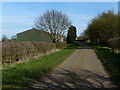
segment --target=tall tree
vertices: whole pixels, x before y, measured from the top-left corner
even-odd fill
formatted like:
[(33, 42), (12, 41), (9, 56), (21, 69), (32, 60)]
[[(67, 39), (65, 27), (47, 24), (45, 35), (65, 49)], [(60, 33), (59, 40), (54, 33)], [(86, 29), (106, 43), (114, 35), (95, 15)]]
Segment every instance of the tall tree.
[(70, 44), (74, 43), (75, 39), (77, 35), (76, 34), (76, 27), (72, 26), (70, 26), (68, 30), (67, 37), (67, 43)]
[(99, 38), (100, 43), (106, 45), (107, 45), (109, 39), (113, 38), (114, 37), (118, 36), (118, 32), (119, 32), (117, 25), (118, 25), (118, 16), (117, 15), (112, 12), (114, 11), (107, 11), (109, 12), (104, 12), (100, 14), (91, 20), (91, 22), (88, 26), (86, 33), (88, 34), (89, 38), (91, 41), (91, 42), (96, 43), (97, 43), (97, 42)]
[(50, 33), (52, 34), (50, 35), (52, 40), (53, 40), (54, 43), (62, 38), (60, 37), (64, 35), (66, 31), (69, 27), (71, 25), (71, 21), (69, 19), (64, 13), (57, 11), (53, 9), (54, 10), (49, 10), (45, 12), (47, 13), (45, 13), (41, 16), (37, 18), (36, 19), (35, 23), (34, 23), (36, 28), (40, 30), (46, 31)]

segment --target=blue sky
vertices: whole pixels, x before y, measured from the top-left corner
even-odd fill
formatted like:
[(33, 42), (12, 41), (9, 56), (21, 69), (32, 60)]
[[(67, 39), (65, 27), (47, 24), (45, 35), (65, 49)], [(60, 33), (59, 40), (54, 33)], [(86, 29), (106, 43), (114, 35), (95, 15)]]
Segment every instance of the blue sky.
[(113, 9), (115, 12), (116, 14), (118, 11), (118, 3), (116, 2), (2, 2), (2, 33), (3, 35), (7, 35), (9, 38), (14, 35), (20, 32), (30, 29), (34, 27), (34, 22), (35, 18), (41, 15), (47, 11), (45, 10), (57, 9), (55, 10), (61, 11), (67, 15), (70, 19), (72, 21), (72, 25), (76, 26), (77, 32), (78, 37), (82, 31), (83, 32), (84, 29), (86, 29), (87, 25), (93, 17), (104, 11), (106, 12), (107, 11)]

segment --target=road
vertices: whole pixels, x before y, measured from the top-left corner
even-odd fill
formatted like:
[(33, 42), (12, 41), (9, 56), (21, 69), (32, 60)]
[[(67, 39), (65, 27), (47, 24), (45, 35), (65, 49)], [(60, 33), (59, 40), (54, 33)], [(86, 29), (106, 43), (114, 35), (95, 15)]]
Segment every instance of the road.
[(59, 88), (88, 88), (88, 90), (94, 88), (104, 88), (102, 89), (109, 88), (114, 88), (116, 87), (112, 82), (110, 78), (108, 73), (105, 70), (99, 59), (97, 57), (92, 48), (91, 48), (85, 43), (81, 42), (80, 44), (80, 48), (79, 48), (69, 57), (61, 64), (54, 69), (39, 81), (35, 83), (34, 83), (32, 87), (35, 88), (43, 89), (50, 88), (58, 89)]

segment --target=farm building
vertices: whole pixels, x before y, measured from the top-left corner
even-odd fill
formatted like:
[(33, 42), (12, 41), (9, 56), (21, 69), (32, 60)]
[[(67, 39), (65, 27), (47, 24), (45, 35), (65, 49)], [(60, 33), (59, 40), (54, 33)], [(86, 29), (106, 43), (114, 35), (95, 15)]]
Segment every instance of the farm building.
[[(50, 36), (50, 33), (40, 30), (38, 30), (34, 28), (29, 30), (28, 30), (17, 34), (17, 41), (20, 42), (31, 41), (44, 42), (52, 42), (52, 40)], [(63, 42), (64, 41), (66, 37), (65, 36), (61, 36), (61, 39), (59, 41)]]
[(17, 34), (17, 40), (18, 42), (31, 41), (44, 42), (52, 42), (52, 39), (50, 38), (50, 34), (47, 32), (35, 29), (35, 28), (28, 30)]

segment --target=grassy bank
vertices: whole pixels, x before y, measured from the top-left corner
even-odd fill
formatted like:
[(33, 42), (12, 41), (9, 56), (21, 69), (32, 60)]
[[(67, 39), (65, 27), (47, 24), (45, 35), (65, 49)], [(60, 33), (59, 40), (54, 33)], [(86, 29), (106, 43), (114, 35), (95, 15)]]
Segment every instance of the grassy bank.
[(67, 48), (62, 49), (59, 51), (55, 52), (39, 57), (35, 59), (32, 59), (25, 63), (20, 63), (15, 65), (17, 66), (13, 67), (7, 66), (2, 66), (6, 69), (3, 69), (3, 73), (2, 77), (3, 81), (2, 80), (3, 84), (3, 88), (20, 88), (29, 87), (29, 85), (35, 81), (40, 79), (40, 77), (44, 75), (54, 67), (61, 63), (64, 60), (69, 56), (75, 51), (77, 46), (72, 45), (68, 45), (70, 46), (67, 46)]
[(111, 77), (115, 83), (119, 86), (120, 86), (120, 53), (117, 53), (113, 52), (111, 48), (106, 47), (102, 46), (98, 46), (92, 45), (93, 48), (96, 53), (100, 59), (103, 63), (105, 67), (108, 71), (109, 72)]

